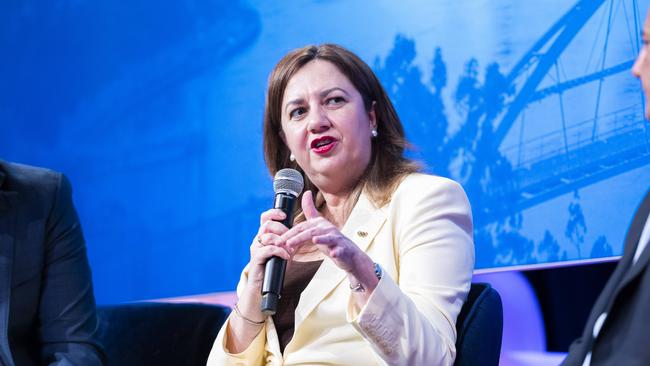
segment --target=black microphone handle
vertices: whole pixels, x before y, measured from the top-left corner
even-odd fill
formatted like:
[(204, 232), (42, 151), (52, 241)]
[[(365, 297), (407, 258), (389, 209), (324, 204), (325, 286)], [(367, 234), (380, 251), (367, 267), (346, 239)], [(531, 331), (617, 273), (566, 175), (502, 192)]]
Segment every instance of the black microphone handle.
[[(277, 311), (278, 304), (284, 280), (284, 276), (286, 267), (286, 260), (280, 257), (274, 256), (269, 259), (265, 265), (265, 270), (264, 279), (262, 287), (262, 292), (261, 311), (267, 315), (274, 315)], [(280, 192), (275, 196), (274, 207), (283, 211), (287, 215), (282, 222), (287, 228), (291, 228), (293, 223), (293, 218), (297, 197), (290, 194)]]

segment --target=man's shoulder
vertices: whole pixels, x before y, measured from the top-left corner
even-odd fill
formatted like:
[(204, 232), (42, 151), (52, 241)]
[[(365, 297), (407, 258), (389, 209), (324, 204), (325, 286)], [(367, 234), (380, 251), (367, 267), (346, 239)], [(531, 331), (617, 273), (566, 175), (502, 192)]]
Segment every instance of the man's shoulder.
[(32, 213), (43, 210), (44, 213), (48, 212), (61, 192), (62, 189), (69, 190), (69, 189), (62, 174), (49, 169), (4, 161), (0, 161), (0, 194), (8, 193), (14, 197), (12, 206), (21, 210), (25, 209)]
[(40, 191), (52, 192), (57, 189), (61, 179), (61, 173), (55, 171), (50, 169), (0, 160), (0, 174), (4, 176), (3, 179), (2, 190), (15, 191), (19, 192)]

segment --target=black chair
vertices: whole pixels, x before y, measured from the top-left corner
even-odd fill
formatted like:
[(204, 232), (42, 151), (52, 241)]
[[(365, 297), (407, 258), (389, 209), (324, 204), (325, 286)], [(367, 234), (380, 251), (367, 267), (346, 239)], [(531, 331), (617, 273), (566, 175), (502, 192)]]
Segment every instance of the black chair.
[(503, 326), (503, 313), (501, 299), (497, 291), (488, 284), (482, 283), (472, 283), (467, 300), (461, 309), (456, 325), (457, 332), (456, 349), (457, 353), (454, 365), (459, 366), (480, 365), (484, 366), (499, 365)]
[(109, 366), (152, 365), (163, 366), (167, 365), (182, 366), (205, 365), (211, 348), (219, 330), (230, 312), (229, 308), (222, 306), (191, 303), (163, 303), (145, 302), (98, 307), (98, 337), (106, 352)]

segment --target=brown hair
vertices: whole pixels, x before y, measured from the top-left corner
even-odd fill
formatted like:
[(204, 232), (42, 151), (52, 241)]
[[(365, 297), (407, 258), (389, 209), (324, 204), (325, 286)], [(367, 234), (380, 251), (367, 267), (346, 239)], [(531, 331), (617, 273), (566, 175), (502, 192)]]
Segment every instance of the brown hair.
[(370, 111), (374, 101), (378, 136), (372, 139), (372, 152), (370, 161), (356, 188), (365, 188), (374, 204), (380, 207), (388, 202), (397, 186), (403, 177), (421, 169), (418, 164), (404, 157), (404, 150), (408, 146), (400, 120), (386, 92), (370, 67), (352, 52), (336, 44), (324, 44), (318, 46), (310, 45), (291, 51), (280, 60), (271, 73), (268, 84), (264, 117), (264, 153), (267, 166), (272, 176), (282, 168), (290, 167), (301, 171), (305, 179), (305, 189), (311, 190), (316, 194), (318, 190), (295, 162), (289, 161), (290, 152), (282, 138), (281, 114), (282, 102), (286, 86), (295, 73), (312, 60), (323, 60), (332, 63), (348, 78), (363, 98), (366, 111)]

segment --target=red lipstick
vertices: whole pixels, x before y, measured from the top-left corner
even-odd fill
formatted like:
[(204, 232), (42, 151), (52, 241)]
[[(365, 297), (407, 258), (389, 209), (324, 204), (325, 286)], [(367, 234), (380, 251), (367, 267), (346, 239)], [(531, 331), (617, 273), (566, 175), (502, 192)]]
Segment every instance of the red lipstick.
[(311, 143), (310, 146), (313, 151), (318, 154), (321, 155), (325, 154), (331, 151), (335, 147), (337, 140), (332, 137), (328, 136), (325, 136), (314, 139)]

